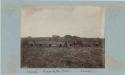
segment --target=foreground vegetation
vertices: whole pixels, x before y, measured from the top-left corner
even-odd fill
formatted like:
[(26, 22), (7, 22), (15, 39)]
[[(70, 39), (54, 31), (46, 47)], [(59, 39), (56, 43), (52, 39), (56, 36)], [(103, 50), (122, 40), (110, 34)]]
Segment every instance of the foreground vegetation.
[(29, 49), (31, 48), (22, 48), (21, 53), (21, 67), (36, 68), (103, 68), (105, 63), (104, 62), (104, 48), (100, 47), (81, 47), (73, 48), (75, 47), (71, 48), (63, 48), (52, 47), (48, 48), (41, 48), (37, 49), (33, 48)]

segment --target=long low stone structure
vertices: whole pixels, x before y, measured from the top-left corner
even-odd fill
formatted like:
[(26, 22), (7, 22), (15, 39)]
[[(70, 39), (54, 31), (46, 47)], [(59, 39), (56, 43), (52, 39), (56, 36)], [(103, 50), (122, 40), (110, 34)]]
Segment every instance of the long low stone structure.
[(22, 47), (35, 48), (51, 47), (104, 47), (104, 39), (98, 38), (75, 38), (77, 39), (68, 38), (68, 39), (63, 37), (57, 38), (56, 39), (52, 37), (24, 37), (26, 38), (21, 38), (21, 45)]

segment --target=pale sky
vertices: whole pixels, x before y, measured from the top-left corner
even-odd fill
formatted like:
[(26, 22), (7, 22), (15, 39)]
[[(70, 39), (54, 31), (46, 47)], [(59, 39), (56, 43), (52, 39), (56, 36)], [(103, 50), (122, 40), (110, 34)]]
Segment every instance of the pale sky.
[(105, 15), (104, 11), (104, 7), (92, 6), (76, 6), (78, 5), (70, 6), (62, 6), (56, 5), (58, 6), (26, 6), (22, 8), (21, 15), (21, 37), (25, 37), (29, 36), (36, 37), (46, 37), (54, 35), (64, 36), (65, 35), (74, 35), (82, 37), (87, 37), (92, 38), (99, 37), (104, 38), (104, 13)]

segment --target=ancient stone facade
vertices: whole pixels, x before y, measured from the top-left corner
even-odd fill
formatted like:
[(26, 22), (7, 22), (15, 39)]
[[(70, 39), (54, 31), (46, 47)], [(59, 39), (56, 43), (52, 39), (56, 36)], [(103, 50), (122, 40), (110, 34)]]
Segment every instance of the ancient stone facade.
[(59, 48), (66, 47), (102, 47), (104, 44), (104, 39), (94, 38), (81, 38), (75, 39), (67, 38), (69, 39), (62, 37), (58, 38), (48, 37), (38, 37), (40, 38), (26, 37), (28, 38), (23, 38), (21, 39), (21, 43), (22, 47), (35, 48), (42, 48), (46, 47), (44, 48), (53, 47), (61, 47)]

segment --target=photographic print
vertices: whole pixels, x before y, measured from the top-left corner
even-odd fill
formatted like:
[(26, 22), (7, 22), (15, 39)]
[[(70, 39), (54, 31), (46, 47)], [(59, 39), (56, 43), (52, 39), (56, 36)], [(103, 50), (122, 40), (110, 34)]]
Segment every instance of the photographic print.
[(100, 6), (91, 6), (73, 5), (75, 6), (69, 5), (46, 5), (44, 6), (24, 6), (21, 10), (21, 38), (20, 36), (21, 42), (21, 68), (105, 68), (105, 47), (104, 28), (104, 22), (105, 18), (104, 11), (104, 7)]
[(66, 75), (64, 74), (71, 75), (125, 75), (125, 62), (124, 58), (125, 52), (125, 37), (124, 33), (125, 27), (125, 1), (100, 1), (68, 0), (13, 0), (2, 0), (1, 3), (1, 48), (1, 64), (0, 62), (1, 68), (1, 75), (16, 75), (20, 74), (25, 75), (29, 74), (36, 75)]

